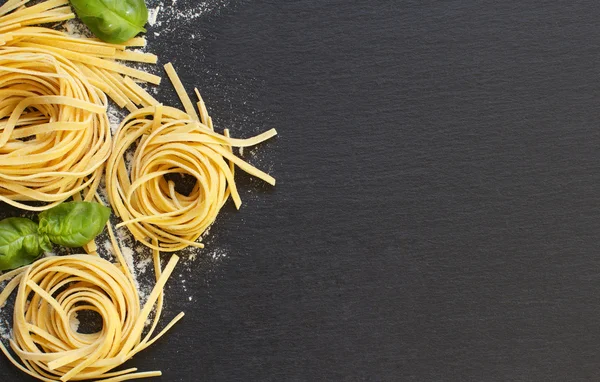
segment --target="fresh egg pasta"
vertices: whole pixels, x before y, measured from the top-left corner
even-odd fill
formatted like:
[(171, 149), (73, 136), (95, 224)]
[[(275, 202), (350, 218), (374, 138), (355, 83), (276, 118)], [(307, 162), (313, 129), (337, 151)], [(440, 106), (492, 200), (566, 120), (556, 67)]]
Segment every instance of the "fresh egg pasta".
[[(235, 139), (230, 137), (227, 129), (223, 135), (216, 133), (203, 101), (197, 91), (199, 116), (171, 65), (167, 64), (167, 72), (183, 102), (186, 112), (159, 104), (150, 105), (131, 114), (123, 121), (115, 136), (112, 153), (107, 163), (106, 181), (109, 200), (114, 211), (124, 220), (120, 225), (126, 225), (137, 240), (156, 250), (167, 251), (176, 251), (189, 246), (203, 247), (203, 243), (196, 241), (215, 220), (222, 206), (231, 197), (238, 209), (241, 205), (241, 200), (235, 184), (234, 171), (236, 166), (274, 186), (276, 179), (233, 155), (232, 147), (246, 147), (258, 144), (273, 137), (278, 133), (273, 129), (249, 139)], [(172, 174), (189, 176), (196, 181), (189, 195), (177, 192), (174, 181), (165, 177)], [(131, 147), (136, 147), (129, 167), (125, 162), (125, 154)]]
[[(116, 264), (94, 255), (78, 255), (47, 257), (37, 261), (31, 265), (0, 275), (0, 282), (8, 282), (0, 294), (0, 306), (4, 305), (12, 293), (16, 294), (13, 316), (13, 333), (10, 343), (11, 353), (0, 341), (0, 349), (15, 366), (31, 376), (43, 381), (98, 380), (115, 382), (133, 379), (160, 376), (160, 371), (138, 372), (136, 368), (114, 371), (136, 354), (151, 345), (183, 317), (183, 313), (178, 314), (159, 334), (154, 335), (162, 312), (165, 285), (178, 261), (178, 256), (173, 256), (164, 269), (160, 269), (159, 253), (154, 251), (156, 283), (144, 306), (140, 307), (140, 301), (134, 279), (116, 242), (112, 229), (108, 229), (116, 259)], [(72, 318), (83, 311), (95, 311), (102, 319), (102, 328), (97, 333), (81, 333), (71, 325)], [(149, 330), (144, 334), (144, 326), (154, 308), (155, 312)]]
[(27, 0), (9, 0), (0, 7), (0, 200), (22, 209), (38, 211), (48, 209), (83, 191), (85, 200), (90, 200), (97, 190), (111, 147), (110, 127), (106, 112), (108, 96), (119, 106), (134, 112), (144, 102), (154, 102), (152, 97), (131, 78), (158, 84), (160, 77), (123, 65), (117, 61), (156, 62), (156, 55), (129, 51), (127, 47), (144, 45), (143, 39), (137, 38), (123, 44), (108, 44), (95, 39), (74, 37), (51, 28), (35, 26), (37, 24), (63, 21), (74, 17), (67, 0), (48, 0), (26, 7)]

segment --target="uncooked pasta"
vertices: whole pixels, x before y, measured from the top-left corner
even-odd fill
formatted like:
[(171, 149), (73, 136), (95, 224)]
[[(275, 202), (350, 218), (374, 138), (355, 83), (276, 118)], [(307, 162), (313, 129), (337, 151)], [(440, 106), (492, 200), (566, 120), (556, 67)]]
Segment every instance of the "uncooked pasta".
[[(4, 305), (11, 294), (16, 293), (13, 317), (13, 334), (9, 344), (15, 356), (0, 342), (0, 348), (13, 364), (24, 372), (42, 381), (96, 380), (109, 381), (121, 381), (162, 375), (159, 371), (139, 372), (134, 368), (115, 371), (121, 365), (136, 354), (153, 343), (184, 316), (179, 314), (158, 334), (154, 336), (162, 310), (164, 287), (178, 260), (178, 256), (173, 256), (162, 272), (155, 251), (155, 269), (157, 281), (145, 304), (141, 307), (136, 285), (110, 228), (109, 232), (117, 261), (116, 265), (95, 255), (75, 255), (43, 258), (30, 265), (0, 276), (0, 282), (7, 281), (7, 285), (0, 295), (0, 306)], [(72, 318), (83, 311), (95, 311), (102, 319), (102, 327), (97, 333), (81, 333), (71, 325)], [(150, 329), (144, 334), (144, 325), (154, 307), (155, 312)]]
[(0, 200), (22, 209), (39, 211), (50, 208), (81, 192), (85, 192), (84, 198), (89, 201), (96, 192), (111, 146), (110, 130), (106, 112), (108, 95), (119, 106), (134, 112), (144, 102), (153, 102), (153, 98), (131, 78), (158, 84), (160, 77), (120, 64), (118, 60), (156, 63), (156, 55), (127, 51), (127, 46), (138, 46), (144, 43), (142, 39), (137, 38), (123, 45), (109, 44), (92, 39), (72, 37), (63, 32), (33, 24), (63, 21), (74, 17), (66, 0), (49, 0), (25, 8), (26, 0), (9, 0), (0, 7)]
[[(274, 186), (274, 178), (244, 161), (233, 154), (232, 147), (246, 147), (256, 145), (278, 134), (273, 129), (249, 139), (233, 139), (226, 129), (224, 134), (216, 133), (201, 97), (197, 91), (199, 117), (172, 67), (168, 63), (167, 72), (183, 102), (186, 112), (159, 104), (148, 106), (131, 114), (123, 121), (116, 134), (112, 153), (107, 165), (106, 181), (109, 200), (113, 209), (137, 240), (154, 249), (164, 251), (176, 251), (189, 246), (202, 247), (199, 237), (215, 220), (222, 206), (231, 197), (238, 209), (242, 201), (235, 185), (234, 166)], [(189, 176), (195, 181), (190, 194), (178, 193), (174, 181), (167, 179), (169, 175)], [(128, 168), (124, 158), (127, 151), (135, 146), (133, 158)]]

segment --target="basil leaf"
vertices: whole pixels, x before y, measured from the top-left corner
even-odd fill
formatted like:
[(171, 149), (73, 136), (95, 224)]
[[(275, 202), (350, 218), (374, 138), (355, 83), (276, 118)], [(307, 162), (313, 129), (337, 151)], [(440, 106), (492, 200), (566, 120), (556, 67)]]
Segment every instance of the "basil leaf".
[(0, 222), (0, 271), (14, 269), (31, 263), (44, 252), (40, 246), (38, 238), (38, 225), (34, 222), (26, 218), (15, 217), (5, 219)]
[(52, 251), (52, 244), (48, 236), (44, 234), (40, 234), (38, 228), (38, 236), (40, 248), (45, 252), (49, 252)]
[(39, 214), (39, 232), (44, 235), (53, 243), (69, 247), (80, 247), (92, 241), (103, 229), (110, 216), (111, 210), (109, 208), (97, 203), (83, 202), (66, 202), (43, 212)]
[(144, 26), (148, 19), (148, 11), (144, 0), (70, 0), (70, 2), (80, 20), (94, 33), (94, 35), (104, 41), (111, 43), (122, 43), (134, 37), (141, 32), (145, 32)]

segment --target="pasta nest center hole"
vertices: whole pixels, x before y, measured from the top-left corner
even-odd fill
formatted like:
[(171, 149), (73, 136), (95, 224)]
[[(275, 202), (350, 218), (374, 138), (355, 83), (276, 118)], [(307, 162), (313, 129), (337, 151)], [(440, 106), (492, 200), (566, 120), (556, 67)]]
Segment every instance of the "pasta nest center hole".
[(161, 186), (164, 187), (166, 181), (167, 188), (171, 194), (171, 188), (175, 187), (174, 188), (175, 192), (175, 198), (178, 199), (184, 197), (189, 197), (198, 191), (198, 183), (196, 178), (191, 175), (181, 171), (176, 171), (172, 173), (165, 174), (163, 178), (164, 182), (161, 182)]
[(101, 315), (98, 311), (97, 307), (93, 306), (83, 305), (81, 309), (73, 313), (70, 317), (71, 329), (76, 331), (81, 334), (93, 334), (101, 332), (103, 328), (103, 320)]

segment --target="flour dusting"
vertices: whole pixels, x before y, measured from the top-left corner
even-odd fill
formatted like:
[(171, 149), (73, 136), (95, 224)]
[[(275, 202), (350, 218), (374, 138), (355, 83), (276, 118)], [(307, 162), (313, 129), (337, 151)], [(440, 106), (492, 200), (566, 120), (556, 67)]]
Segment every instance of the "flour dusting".
[(77, 332), (79, 329), (80, 321), (79, 321), (77, 312), (74, 313), (74, 314), (70, 316), (69, 323), (70, 327), (72, 331)]
[(199, 19), (205, 15), (228, 5), (229, 1), (224, 0), (214, 1), (191, 1), (178, 4), (177, 1), (161, 0), (149, 0), (147, 3), (149, 10), (149, 14), (148, 23), (151, 27), (154, 36), (159, 36), (166, 33), (171, 33), (183, 25), (186, 25)]
[(0, 325), (0, 336), (3, 340), (8, 341), (11, 337), (12, 339), (12, 330), (10, 324), (7, 319), (2, 321), (4, 322)]
[(158, 15), (160, 11), (161, 6), (160, 5), (155, 8), (153, 8), (149, 9), (148, 14), (148, 23), (152, 26), (154, 26), (156, 24)]
[(90, 30), (78, 19), (76, 18), (65, 21), (62, 25), (64, 29), (70, 36), (78, 38), (92, 38), (94, 37)]
[(136, 270), (137, 272), (142, 274), (146, 273), (153, 263), (152, 258), (153, 257), (147, 256), (139, 259), (136, 264)]
[(127, 111), (123, 109), (117, 108), (119, 107), (111, 102), (108, 106), (107, 113), (110, 125), (111, 133), (115, 135), (122, 121), (127, 115)]

